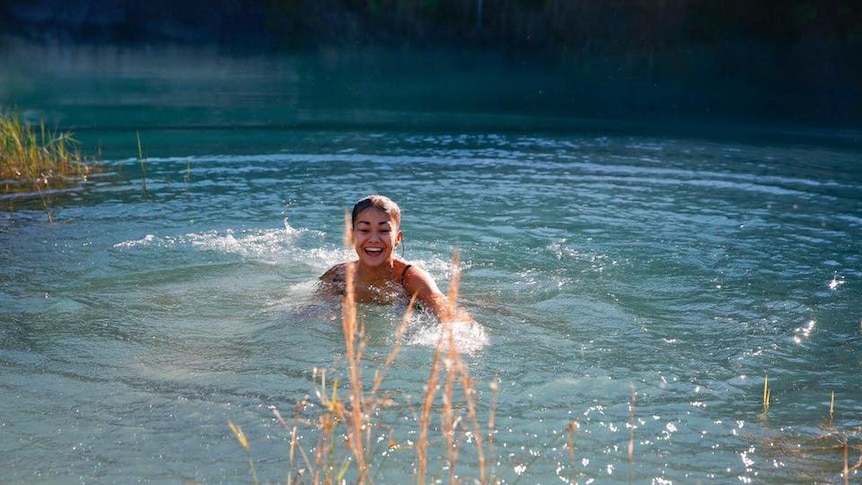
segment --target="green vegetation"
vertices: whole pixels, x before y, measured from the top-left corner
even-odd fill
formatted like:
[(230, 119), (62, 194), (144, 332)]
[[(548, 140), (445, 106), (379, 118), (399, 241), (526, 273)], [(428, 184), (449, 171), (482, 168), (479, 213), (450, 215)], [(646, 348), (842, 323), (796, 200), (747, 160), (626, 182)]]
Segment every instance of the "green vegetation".
[(86, 180), (92, 169), (92, 165), (85, 162), (79, 150), (79, 144), (69, 132), (53, 132), (46, 129), (44, 122), (40, 123), (38, 129), (23, 122), (18, 114), (2, 113), (0, 117), (0, 194), (14, 194), (22, 198), (38, 198), (47, 215), (49, 221), (54, 222), (51, 208), (52, 194), (73, 187)]

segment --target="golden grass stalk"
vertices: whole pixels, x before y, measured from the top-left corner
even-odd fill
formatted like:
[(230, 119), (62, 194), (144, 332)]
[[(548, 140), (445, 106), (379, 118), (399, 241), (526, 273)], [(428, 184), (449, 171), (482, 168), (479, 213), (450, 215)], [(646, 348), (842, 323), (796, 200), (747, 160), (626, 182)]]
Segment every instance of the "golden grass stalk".
[[(355, 298), (354, 277), (355, 268), (349, 263), (346, 267), (346, 287), (344, 299), (342, 303), (342, 328), (345, 341), (346, 357), (350, 382), (351, 397), (349, 414), (347, 443), (355, 458), (358, 470), (358, 481), (360, 485), (365, 483), (368, 471), (363, 443), (363, 431), (366, 427), (365, 416), (363, 410), (364, 395), (361, 374), (364, 345), (364, 325), (358, 323)], [(347, 252), (351, 246), (351, 219), (349, 214), (345, 213), (344, 247)]]
[(579, 428), (579, 423), (576, 419), (569, 422), (566, 428), (567, 430), (567, 439), (568, 437), (567, 445), (571, 467), (571, 472), (570, 474), (569, 483), (576, 483), (575, 477), (576, 475), (576, 457), (574, 445), (575, 445), (574, 440), (575, 434)]
[(436, 345), (434, 350), (429, 375), (425, 385), (425, 393), (419, 419), (419, 437), (416, 444), (417, 462), (417, 485), (424, 485), (427, 474), (428, 462), (427, 464), (429, 439), (428, 432), (431, 420), (431, 413), (436, 393), (439, 376), (439, 363), (441, 350), (440, 345)]
[(252, 476), (253, 482), (256, 485), (259, 483), (250, 450), (250, 446), (244, 433), (240, 427), (229, 420), (228, 423), (229, 427), (240, 444), (247, 453), (250, 472)]
[[(438, 384), (441, 378), (441, 364), (446, 367), (441, 394), (442, 406), (440, 410), (441, 429), (446, 447), (446, 461), (449, 474), (449, 483), (460, 483), (456, 466), (461, 446), (458, 433), (462, 428), (465, 434), (469, 433), (475, 442), (478, 463), (476, 469), (479, 473), (478, 483), (485, 484), (489, 481), (484, 437), (476, 410), (475, 387), (458, 348), (455, 333), (455, 325), (458, 321), (459, 313), (456, 302), (460, 283), (459, 259), (457, 251), (453, 254), (452, 265), (452, 275), (447, 293), (448, 303), (447, 309), (440, 323), (443, 327), (443, 331), (435, 347), (419, 420), (420, 434), (416, 447), (417, 457), (417, 484), (424, 485), (427, 475), (427, 464), (429, 439), (428, 434), (434, 404), (437, 392), (441, 390)], [(466, 408), (466, 420), (455, 411), (455, 383), (460, 383)], [(494, 417), (493, 404), (488, 426), (488, 440), (492, 440)], [(493, 399), (496, 399), (497, 387), (492, 385)]]
[(293, 425), (288, 424), (275, 406), (271, 406), (270, 408), (279, 423), (288, 431), (290, 438), (289, 464), (287, 473), (286, 484), (293, 485), (294, 481), (294, 471), (296, 451), (298, 449), (306, 465), (306, 469), (300, 469), (296, 471), (296, 482), (299, 482), (306, 470), (312, 470), (313, 468), (307, 455), (302, 447), (298, 445), (298, 441), (299, 417), (302, 409), (305, 405), (305, 399), (296, 404), (296, 411)]
[(764, 384), (762, 400), (762, 415), (764, 418), (770, 407), (770, 402), (771, 394), (769, 386), (768, 374), (766, 374), (764, 380)]
[(248, 442), (242, 430), (229, 419), (228, 424), (231, 430), (240, 444), (246, 452), (250, 452), (250, 447)]

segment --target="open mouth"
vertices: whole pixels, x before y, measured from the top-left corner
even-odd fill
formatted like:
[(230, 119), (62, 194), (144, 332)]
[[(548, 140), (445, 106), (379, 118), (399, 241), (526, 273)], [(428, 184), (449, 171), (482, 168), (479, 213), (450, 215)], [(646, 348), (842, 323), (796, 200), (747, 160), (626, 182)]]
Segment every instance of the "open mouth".
[(373, 256), (375, 256), (379, 255), (383, 253), (383, 249), (381, 248), (365, 248), (364, 250), (366, 254)]

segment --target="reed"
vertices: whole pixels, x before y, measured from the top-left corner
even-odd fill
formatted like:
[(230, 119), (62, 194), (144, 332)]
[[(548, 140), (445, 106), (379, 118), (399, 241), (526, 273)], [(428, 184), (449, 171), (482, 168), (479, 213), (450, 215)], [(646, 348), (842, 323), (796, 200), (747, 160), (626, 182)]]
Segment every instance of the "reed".
[(771, 393), (769, 386), (768, 374), (766, 374), (764, 379), (764, 383), (762, 401), (762, 410), (761, 416), (764, 420), (770, 407)]
[[(821, 443), (824, 442), (838, 443), (818, 447), (816, 451), (823, 451), (840, 450), (843, 459), (842, 476), (844, 485), (849, 485), (850, 481), (850, 473), (858, 471), (862, 468), (862, 443), (859, 443), (859, 437), (862, 432), (862, 427), (858, 427), (848, 430), (835, 429), (834, 420), (835, 392), (831, 391), (828, 416), (824, 426), (825, 432), (823, 436), (819, 437), (816, 441)], [(855, 451), (859, 453), (859, 457), (855, 464), (850, 465), (850, 454), (851, 450)], [(855, 443), (851, 442), (854, 438), (857, 442)]]
[(567, 441), (566, 446), (568, 450), (570, 463), (570, 470), (569, 483), (576, 484), (576, 472), (577, 468), (576, 465), (575, 442), (575, 434), (580, 426), (579, 422), (576, 419), (568, 423), (566, 428), (567, 434)]
[[(828, 414), (821, 427), (822, 432), (813, 436), (789, 436), (783, 427), (780, 434), (776, 436), (771, 436), (765, 441), (769, 448), (783, 457), (792, 456), (804, 459), (823, 454), (840, 454), (842, 484), (849, 485), (851, 473), (859, 472), (862, 468), (862, 426), (857, 426), (850, 428), (843, 428), (834, 424), (835, 410), (835, 391), (830, 394)], [(763, 412), (759, 415), (763, 417), (769, 407), (770, 390), (767, 378), (764, 385), (763, 398)], [(857, 454), (855, 461), (851, 460), (853, 453)]]
[[(342, 302), (341, 324), (344, 341), (344, 386), (339, 378), (332, 380), (326, 370), (314, 369), (313, 380), (315, 401), (304, 399), (297, 403), (293, 420), (289, 423), (274, 406), (269, 408), (290, 437), (286, 484), (330, 485), (348, 483), (360, 485), (374, 483), (373, 470), (381, 464), (375, 462), (373, 431), (387, 426), (377, 420), (378, 412), (388, 400), (379, 393), (386, 375), (399, 354), (405, 329), (414, 312), (415, 296), (411, 301), (395, 333), (394, 343), (382, 365), (375, 369), (369, 386), (364, 378), (366, 341), (364, 323), (358, 318), (351, 270), (348, 265), (346, 290)], [(448, 290), (449, 308), (440, 323), (443, 331), (433, 350), (415, 420), (418, 430), (416, 442), (397, 443), (391, 432), (385, 446), (389, 449), (413, 450), (415, 454), (413, 478), (418, 485), (447, 482), (451, 484), (474, 483), (481, 485), (500, 483), (488, 463), (493, 456), (497, 386), (491, 383), (492, 396), (487, 424), (483, 427), (478, 415), (477, 390), (456, 342), (454, 325), (460, 315), (456, 304), (460, 282), (459, 259), (456, 250), (452, 259), (452, 275)], [(845, 484), (849, 483), (850, 474), (862, 468), (862, 444), (858, 443), (862, 427), (849, 430), (838, 430), (832, 427), (836, 397), (832, 392), (829, 408), (828, 430), (824, 435), (802, 443), (793, 439), (770, 440), (770, 446), (785, 455), (839, 451), (842, 456), (842, 476)], [(637, 391), (632, 385), (629, 406), (627, 451), (629, 484), (637, 481), (634, 473)], [(566, 444), (570, 462), (569, 483), (579, 483), (574, 439), (580, 426), (577, 420), (568, 422)], [(764, 377), (761, 417), (765, 418), (772, 402), (768, 374)], [(462, 466), (459, 461), (460, 454), (468, 444), (474, 447), (476, 461)], [(229, 427), (247, 454), (251, 450), (240, 428), (229, 421)], [(299, 429), (309, 428), (317, 441), (310, 447), (302, 441)], [(345, 251), (349, 252), (350, 215), (345, 214)], [(430, 470), (429, 461), (435, 458), (441, 459), (443, 466), (437, 472)], [(249, 467), (253, 482), (258, 483), (253, 461), (249, 455)], [(304, 418), (303, 413), (312, 408), (318, 409), (311, 419)], [(851, 460), (853, 452), (861, 453), (857, 461)], [(442, 456), (434, 457), (435, 448)]]
[[(303, 419), (302, 412), (315, 405), (306, 398), (297, 403), (294, 420), (290, 424), (275, 407), (269, 408), (290, 436), (286, 484), (328, 485), (349, 483), (358, 485), (373, 483), (374, 457), (372, 430), (386, 426), (374, 420), (386, 400), (380, 394), (381, 386), (400, 349), (404, 332), (413, 312), (415, 297), (411, 301), (395, 334), (394, 342), (383, 364), (375, 370), (371, 386), (365, 386), (362, 378), (365, 337), (362, 321), (358, 319), (351, 274), (347, 276), (347, 292), (342, 302), (342, 328), (344, 336), (347, 389), (343, 392), (339, 379), (329, 382), (327, 371), (314, 369), (315, 397), (321, 408), (312, 419)], [(456, 302), (460, 281), (457, 251), (452, 258), (452, 275), (448, 293), (450, 309), (440, 323), (444, 331), (434, 347), (416, 421), (419, 436), (415, 443), (398, 444), (390, 433), (386, 446), (390, 449), (414, 449), (414, 481), (420, 485), (446, 483), (452, 484), (473, 483), (481, 485), (501, 483), (487, 464), (493, 455), (497, 390), (495, 382), (491, 384), (492, 395), (488, 420), (484, 430), (478, 416), (475, 384), (470, 378), (464, 359), (457, 349), (453, 323), (458, 314)], [(835, 410), (835, 392), (830, 397), (826, 433), (811, 439), (778, 438), (769, 440), (769, 446), (785, 456), (828, 452), (841, 454), (841, 474), (844, 484), (849, 484), (851, 474), (862, 469), (862, 427), (842, 430), (832, 427)], [(629, 406), (629, 434), (627, 442), (628, 483), (636, 483), (634, 471), (637, 391), (632, 385)], [(565, 443), (570, 461), (568, 483), (579, 483), (574, 439), (581, 425), (576, 419), (566, 425), (567, 438)], [(435, 458), (432, 448), (441, 450), (446, 478), (436, 475), (429, 468), (429, 460)], [(465, 443), (475, 446), (476, 461), (461, 467), (458, 460)], [(761, 418), (770, 410), (771, 390), (767, 373), (764, 379)], [(298, 432), (303, 427), (313, 430), (316, 441), (309, 454)], [(229, 421), (229, 426), (245, 451), (249, 453), (249, 446), (240, 429)], [(250, 456), (249, 466), (253, 482), (258, 482)], [(474, 476), (459, 476), (460, 469), (465, 469)], [(434, 436), (435, 421), (441, 436)], [(342, 392), (350, 397), (342, 400)], [(345, 224), (350, 222), (347, 214)]]
[(142, 175), (142, 189), (145, 198), (148, 194), (147, 187), (147, 161), (143, 153), (142, 144), (140, 135), (140, 131), (136, 131), (136, 139), (137, 143), (138, 159), (140, 164)]
[(22, 121), (17, 113), (0, 112), (0, 192), (7, 194), (15, 194), (23, 198), (34, 197), (38, 199), (50, 222), (54, 221), (52, 209), (52, 193), (73, 187), (82, 181), (86, 181), (93, 167), (91, 163), (86, 163), (79, 150), (79, 142), (73, 138), (70, 132), (49, 131), (42, 120), (37, 128)]
[(250, 450), (250, 446), (246, 437), (241, 428), (229, 420), (228, 423), (229, 427), (242, 447), (246, 452), (248, 456), (248, 462), (254, 485), (258, 485), (259, 482), (257, 478), (256, 472)]

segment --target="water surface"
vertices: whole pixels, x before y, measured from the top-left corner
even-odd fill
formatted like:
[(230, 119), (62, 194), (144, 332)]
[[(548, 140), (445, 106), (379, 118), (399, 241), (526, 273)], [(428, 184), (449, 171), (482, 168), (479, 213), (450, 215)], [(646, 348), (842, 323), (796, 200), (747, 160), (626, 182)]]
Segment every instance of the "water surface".
[[(554, 79), (550, 74), (509, 72), (493, 61), (484, 74), (449, 65), (442, 71), (414, 65), (401, 71), (381, 60), (330, 57), (239, 58), (171, 52), (41, 51), (42, 62), (20, 63), (21, 55), (8, 54), (0, 78), (0, 103), (74, 129), (85, 148), (100, 147), (105, 173), (52, 202), (57, 222), (50, 225), (37, 205), (3, 199), (16, 210), (0, 213), (0, 474), (6, 483), (250, 483), (247, 457), (226, 426), (228, 419), (244, 427), (261, 482), (285, 482), (290, 437), (271, 415), (271, 405), (290, 415), (296, 402), (313, 393), (313, 369), (339, 370), (344, 350), (335, 308), (313, 298), (314, 280), (342, 256), (343, 211), (366, 193), (386, 193), (403, 206), (404, 257), (425, 267), (447, 288), (453, 250), (461, 254), (461, 302), (483, 326), (459, 334), (480, 398), (482, 420), (490, 416), (491, 382), (498, 382), (492, 473), (504, 483), (841, 483), (842, 451), (828, 448), (846, 437), (859, 446), (862, 349), (862, 166), (856, 132), (769, 125), (692, 129), (644, 125), (640, 121), (568, 119), (548, 104), (536, 104), (533, 86)], [(439, 327), (428, 317), (416, 317), (384, 387), (396, 404), (383, 418), (398, 441), (415, 440), (415, 406), (422, 393)], [(386, 358), (403, 308), (362, 308), (369, 338), (367, 359), (371, 368)], [(414, 452), (381, 450), (375, 456), (375, 483), (403, 483), (413, 467)], [(764, 376), (769, 375), (772, 408), (761, 417)], [(473, 453), (466, 447), (459, 464), (472, 477)], [(137, 158), (136, 134), (141, 135), (147, 176)], [(571, 422), (576, 422), (573, 456), (566, 447)], [(823, 427), (834, 392), (832, 427)], [(313, 447), (315, 431), (307, 429), (302, 442)], [(446, 479), (447, 473), (434, 461), (432, 475)]]

